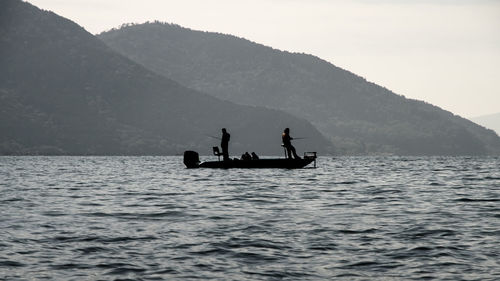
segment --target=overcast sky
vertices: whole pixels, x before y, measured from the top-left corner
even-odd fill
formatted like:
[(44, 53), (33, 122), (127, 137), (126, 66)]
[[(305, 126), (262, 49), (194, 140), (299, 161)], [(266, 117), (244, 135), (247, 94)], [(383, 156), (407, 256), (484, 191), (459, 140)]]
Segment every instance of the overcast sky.
[(56, 0), (28, 0), (33, 4), (43, 9), (53, 11), (80, 24), (90, 32), (95, 34), (126, 23), (138, 23), (157, 20), (176, 24), (193, 29), (231, 34), (282, 50), (309, 53), (317, 56), (409, 98), (423, 100), (465, 117), (471, 117), (500, 112), (500, 0), (270, 0)]

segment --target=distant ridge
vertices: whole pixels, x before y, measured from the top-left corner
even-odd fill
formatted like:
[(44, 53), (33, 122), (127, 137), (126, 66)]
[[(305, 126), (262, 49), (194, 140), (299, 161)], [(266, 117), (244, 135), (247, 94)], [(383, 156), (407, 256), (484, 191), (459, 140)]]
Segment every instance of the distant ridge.
[(178, 83), (153, 72), (116, 52), (78, 25), (51, 12), (43, 11), (28, 3), (17, 0), (1, 0), (0, 5), (0, 155), (52, 154), (59, 155), (175, 155), (189, 149), (196, 150), (202, 154), (211, 154), (211, 147), (217, 145), (219, 141), (207, 135), (219, 136), (221, 127), (227, 127), (232, 135), (230, 150), (234, 155), (247, 151), (255, 151), (259, 154), (281, 154), (280, 137), (282, 130), (289, 125), (296, 133), (309, 138), (301, 144), (300, 150), (317, 150), (323, 153), (332, 152), (331, 144), (307, 121), (276, 110), (233, 104), (185, 87)]
[(474, 122), (487, 128), (493, 130), (498, 134), (496, 135), (500, 135), (500, 113), (495, 113), (497, 114), (492, 114), (474, 117), (469, 119)]
[(98, 36), (108, 45), (122, 54), (158, 73), (174, 79), (185, 85), (208, 93), (216, 97), (241, 104), (261, 106), (283, 110), (310, 121), (335, 144), (338, 152), (344, 154), (448, 155), (500, 155), (500, 138), (492, 131), (479, 126), (468, 120), (425, 102), (407, 99), (373, 83), (311, 55), (284, 52), (229, 35), (191, 30), (175, 25), (155, 22), (128, 26), (102, 33)]

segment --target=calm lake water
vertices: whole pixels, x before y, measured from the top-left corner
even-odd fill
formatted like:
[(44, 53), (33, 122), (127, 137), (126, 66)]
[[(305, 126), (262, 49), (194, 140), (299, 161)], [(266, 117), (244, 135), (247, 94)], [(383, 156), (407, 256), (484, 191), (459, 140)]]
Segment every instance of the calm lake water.
[(0, 157), (0, 280), (170, 280), (174, 279), (227, 280), (500, 280), (500, 158), (449, 157), (320, 157), (316, 169), (285, 170), (279, 169), (251, 170), (236, 170), (184, 169), (181, 157)]

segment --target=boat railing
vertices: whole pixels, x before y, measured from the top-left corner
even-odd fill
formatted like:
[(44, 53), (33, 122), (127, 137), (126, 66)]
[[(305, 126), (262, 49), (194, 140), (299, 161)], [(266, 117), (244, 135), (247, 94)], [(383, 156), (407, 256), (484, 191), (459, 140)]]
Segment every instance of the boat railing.
[(304, 152), (304, 159), (313, 159), (314, 164), (314, 168), (316, 168), (316, 162), (317, 156), (317, 152)]

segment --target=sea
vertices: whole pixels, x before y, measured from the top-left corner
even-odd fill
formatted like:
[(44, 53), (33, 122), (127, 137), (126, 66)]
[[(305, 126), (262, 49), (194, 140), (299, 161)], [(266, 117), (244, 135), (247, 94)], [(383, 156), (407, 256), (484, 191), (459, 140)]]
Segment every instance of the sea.
[(316, 169), (311, 165), (302, 169), (185, 169), (181, 157), (69, 157), (28, 156), (24, 157), (0, 157), (0, 280), (500, 280), (500, 157), (319, 157)]

